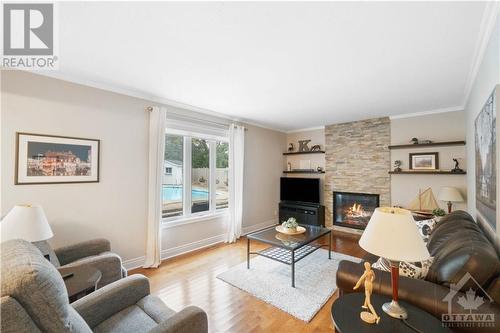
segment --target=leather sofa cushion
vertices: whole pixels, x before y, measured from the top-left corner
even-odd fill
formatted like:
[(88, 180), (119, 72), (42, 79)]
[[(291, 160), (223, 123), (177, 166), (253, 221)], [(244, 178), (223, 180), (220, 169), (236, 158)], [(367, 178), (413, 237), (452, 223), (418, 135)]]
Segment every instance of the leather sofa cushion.
[[(428, 248), (430, 253), (434, 258), (434, 262), (429, 271), (426, 280), (447, 286), (455, 284), (463, 277), (465, 273), (469, 272), (472, 276), (480, 285), (485, 286), (497, 276), (500, 272), (500, 265), (498, 257), (493, 246), (482, 232), (480, 228), (468, 213), (461, 211), (457, 211), (448, 215), (440, 221), (438, 225), (433, 231), (429, 239)], [(462, 287), (461, 291), (465, 291), (470, 286), (466, 284)]]

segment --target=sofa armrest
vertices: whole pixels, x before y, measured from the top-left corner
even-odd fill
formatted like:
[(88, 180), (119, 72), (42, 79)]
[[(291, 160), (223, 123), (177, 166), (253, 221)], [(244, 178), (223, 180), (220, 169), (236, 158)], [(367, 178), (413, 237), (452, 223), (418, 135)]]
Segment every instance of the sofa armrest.
[(78, 300), (71, 304), (75, 310), (79, 313), (91, 328), (93, 328), (105, 320), (129, 306), (136, 304), (142, 298), (150, 294), (149, 280), (144, 276), (139, 274), (135, 274), (128, 277), (107, 285), (100, 289)]
[(85, 257), (81, 259), (77, 260), (65, 265), (61, 266), (61, 268), (79, 267), (91, 267), (99, 270), (102, 275), (100, 280), (98, 284), (98, 289), (104, 286), (120, 279), (123, 277), (123, 270), (121, 258), (118, 255), (111, 252), (105, 252), (98, 255)]
[(71, 245), (62, 247), (54, 250), (55, 253), (61, 265), (65, 265), (77, 260), (85, 257), (97, 255), (103, 252), (111, 251), (110, 242), (105, 239), (94, 239), (92, 240), (86, 241)]
[(194, 306), (190, 306), (185, 308), (171, 317), (166, 320), (150, 331), (150, 333), (208, 333), (208, 323), (207, 314), (201, 309)]
[[(448, 313), (448, 302), (443, 300), (450, 292), (450, 288), (424, 280), (416, 279), (400, 276), (399, 281), (398, 295), (400, 300), (405, 301), (418, 307), (431, 314), (441, 320), (442, 315)], [(364, 288), (362, 285), (356, 292), (352, 289), (364, 271), (363, 263), (360, 264), (348, 261), (340, 261), (336, 277), (337, 281), (337, 286), (341, 289), (343, 293), (363, 292)], [(375, 275), (375, 279), (373, 282), (373, 293), (392, 297), (391, 273), (374, 269)], [(488, 313), (494, 313), (496, 321), (500, 314), (500, 306), (496, 303), (485, 302), (481, 307), (481, 312)], [(452, 306), (452, 313), (470, 313), (456, 303), (456, 298), (466, 295), (462, 292), (458, 292), (455, 297)]]

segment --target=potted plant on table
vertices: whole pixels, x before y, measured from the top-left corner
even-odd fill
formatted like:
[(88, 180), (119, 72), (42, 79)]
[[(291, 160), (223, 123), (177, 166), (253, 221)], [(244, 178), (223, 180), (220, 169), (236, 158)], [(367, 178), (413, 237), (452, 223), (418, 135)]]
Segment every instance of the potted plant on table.
[(444, 210), (440, 208), (437, 208), (432, 211), (432, 212), (435, 217), (434, 219), (438, 222), (442, 219), (442, 217), (446, 215), (445, 211)]
[(282, 226), (285, 232), (293, 232), (297, 231), (298, 223), (296, 219), (297, 218), (291, 217), (290, 218), (282, 223)]

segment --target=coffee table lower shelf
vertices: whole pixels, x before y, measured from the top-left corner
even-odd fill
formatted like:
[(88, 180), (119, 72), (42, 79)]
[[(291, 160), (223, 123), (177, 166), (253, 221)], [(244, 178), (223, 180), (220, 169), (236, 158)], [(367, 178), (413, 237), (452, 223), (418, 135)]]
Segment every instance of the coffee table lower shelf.
[(250, 254), (257, 254), (273, 260), (278, 261), (285, 264), (290, 265), (297, 262), (318, 249), (322, 246), (315, 246), (307, 245), (295, 251), (288, 250), (281, 248), (273, 246), (257, 252), (250, 252)]
[[(273, 229), (266, 229), (252, 233), (247, 235), (247, 269), (250, 269), (250, 255), (259, 255), (278, 262), (291, 266), (291, 286), (295, 288), (295, 264), (302, 259), (324, 246), (312, 242), (322, 237), (328, 237), (328, 256), (331, 260), (331, 249), (332, 245), (331, 230), (324, 228), (313, 226), (305, 226), (308, 230), (298, 238), (293, 240), (298, 246), (291, 247), (287, 248), (287, 247), (276, 246), (277, 240), (276, 242), (278, 232)], [(271, 246), (263, 250), (255, 252), (250, 252), (250, 241), (253, 239), (271, 245)]]

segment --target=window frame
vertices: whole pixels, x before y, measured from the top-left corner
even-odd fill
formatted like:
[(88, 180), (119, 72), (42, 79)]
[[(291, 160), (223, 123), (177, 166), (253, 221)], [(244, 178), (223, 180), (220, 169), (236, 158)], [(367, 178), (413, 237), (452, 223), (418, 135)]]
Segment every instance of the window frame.
[[(162, 218), (162, 227), (170, 227), (197, 222), (212, 218), (223, 216), (228, 214), (229, 207), (216, 209), (216, 193), (217, 189), (216, 184), (216, 146), (217, 142), (225, 142), (229, 144), (229, 138), (224, 136), (213, 135), (200, 132), (181, 130), (173, 128), (167, 127), (165, 133), (167, 135), (177, 135), (183, 137), (183, 180), (182, 184), (183, 194), (183, 212), (181, 216), (175, 216)], [(192, 207), (192, 138), (207, 140), (209, 148), (209, 210), (195, 213), (191, 213)]]

